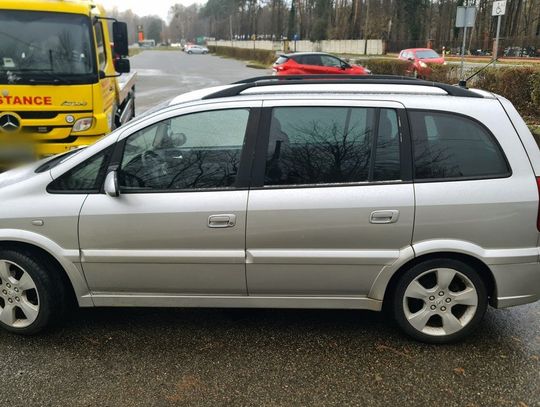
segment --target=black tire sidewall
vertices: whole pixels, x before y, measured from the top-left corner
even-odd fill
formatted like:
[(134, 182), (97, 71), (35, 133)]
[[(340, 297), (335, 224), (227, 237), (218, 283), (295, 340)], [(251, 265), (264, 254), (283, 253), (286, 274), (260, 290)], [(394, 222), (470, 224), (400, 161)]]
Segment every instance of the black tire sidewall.
[(39, 309), (37, 319), (30, 325), (23, 328), (19, 328), (8, 326), (0, 322), (0, 327), (17, 334), (31, 335), (41, 331), (52, 322), (54, 317), (58, 317), (62, 310), (62, 306), (64, 298), (61, 280), (54, 271), (47, 267), (46, 262), (29, 253), (12, 250), (0, 250), (0, 260), (7, 260), (14, 263), (28, 273), (35, 284), (39, 298)]
[[(462, 340), (477, 328), (481, 321), (486, 311), (488, 302), (487, 290), (484, 282), (476, 270), (468, 264), (462, 261), (454, 259), (446, 259), (445, 258), (428, 260), (414, 266), (408, 270), (399, 278), (394, 292), (393, 299), (392, 308), (395, 320), (405, 333), (415, 339), (423, 342), (440, 344), (445, 343), (450, 343)], [(462, 329), (454, 334), (441, 336), (429, 335), (419, 331), (412, 327), (406, 318), (403, 308), (403, 298), (405, 291), (410, 283), (421, 274), (429, 270), (437, 268), (450, 268), (458, 271), (470, 279), (477, 292), (478, 298), (478, 303), (476, 312), (471, 321)]]

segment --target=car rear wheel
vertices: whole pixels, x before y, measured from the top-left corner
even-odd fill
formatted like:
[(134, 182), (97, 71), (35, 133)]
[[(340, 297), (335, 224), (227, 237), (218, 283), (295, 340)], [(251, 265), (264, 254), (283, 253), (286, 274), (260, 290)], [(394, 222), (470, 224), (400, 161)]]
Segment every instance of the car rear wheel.
[(432, 259), (419, 264), (410, 269), (401, 276), (396, 286), (393, 307), (395, 319), (403, 330), (409, 335), (418, 340), (430, 343), (447, 343), (461, 340), (478, 326), (487, 308), (487, 291), (483, 281), (475, 270), (469, 265), (461, 261), (452, 259)]
[(191, 54), (192, 54), (192, 51), (189, 51), (186, 53)]
[(12, 250), (0, 250), (0, 326), (9, 331), (20, 334), (34, 334), (42, 330), (62, 313), (64, 301), (64, 293), (62, 281), (51, 268), (46, 266), (44, 261), (39, 260), (30, 254)]

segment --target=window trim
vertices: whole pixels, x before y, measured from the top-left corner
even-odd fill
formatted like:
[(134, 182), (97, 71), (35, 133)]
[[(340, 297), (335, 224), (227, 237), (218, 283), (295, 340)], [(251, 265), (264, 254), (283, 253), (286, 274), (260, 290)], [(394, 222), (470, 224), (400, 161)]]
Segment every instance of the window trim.
[[(251, 167), (253, 162), (254, 156), (253, 152), (255, 139), (257, 135), (256, 130), (258, 129), (261, 107), (256, 107), (239, 106), (237, 107), (225, 107), (216, 109), (192, 111), (177, 115), (173, 115), (151, 123), (148, 126), (142, 127), (119, 140), (116, 144), (106, 174), (111, 171), (119, 171), (125, 148), (128, 139), (133, 135), (163, 121), (193, 114), (212, 112), (227, 110), (248, 110), (248, 118), (244, 135), (244, 142), (241, 149), (238, 170), (234, 184), (228, 187), (204, 188), (176, 189), (137, 189), (123, 190), (119, 184), (119, 190), (121, 195), (126, 194), (167, 193), (204, 192), (212, 192), (238, 190), (245, 190), (249, 189), (251, 178)], [(104, 187), (102, 183), (101, 193), (104, 193)]]
[[(255, 146), (254, 157), (254, 162), (252, 168), (252, 181), (250, 189), (257, 190), (276, 189), (345, 187), (380, 185), (408, 184), (412, 182), (412, 165), (410, 145), (410, 135), (408, 127), (408, 119), (404, 107), (388, 107), (383, 104), (377, 105), (368, 105), (364, 106), (355, 104), (348, 104), (330, 105), (306, 103), (307, 104), (271, 104), (262, 108), (261, 117), (259, 124), (257, 141)], [(336, 183), (293, 184), (275, 185), (264, 185), (267, 153), (273, 109), (280, 108), (363, 108), (375, 110), (376, 130), (378, 130), (380, 118), (380, 111), (383, 109), (395, 110), (398, 118), (398, 124), (400, 156), (400, 167), (401, 179), (378, 181), (360, 181)], [(373, 137), (372, 144), (376, 141), (377, 137)]]
[[(468, 181), (510, 178), (513, 174), (513, 171), (504, 150), (500, 144), (497, 138), (486, 125), (479, 120), (471, 116), (460, 113), (437, 109), (424, 109), (414, 108), (412, 109), (407, 109), (407, 114), (409, 122), (410, 134), (409, 141), (410, 139), (411, 148), (412, 178), (414, 183), (452, 182), (463, 181)], [(484, 175), (460, 177), (438, 178), (416, 178), (416, 167), (414, 145), (414, 136), (412, 130), (412, 118), (408, 116), (411, 112), (430, 113), (442, 114), (450, 116), (456, 116), (473, 122), (480, 126), (485, 131), (499, 151), (506, 164), (508, 171), (507, 173), (498, 175)]]

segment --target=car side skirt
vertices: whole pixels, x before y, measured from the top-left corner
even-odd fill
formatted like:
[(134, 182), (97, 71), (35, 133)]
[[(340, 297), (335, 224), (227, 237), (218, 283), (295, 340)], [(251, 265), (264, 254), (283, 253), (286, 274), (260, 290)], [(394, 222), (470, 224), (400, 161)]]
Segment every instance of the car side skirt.
[(282, 296), (221, 296), (156, 294), (146, 293), (111, 293), (93, 292), (92, 297), (95, 306), (104, 307), (180, 307), (223, 308), (294, 308), (317, 309), (362, 309), (376, 311), (382, 310), (382, 301), (371, 299), (364, 296), (332, 297), (322, 296), (318, 297)]

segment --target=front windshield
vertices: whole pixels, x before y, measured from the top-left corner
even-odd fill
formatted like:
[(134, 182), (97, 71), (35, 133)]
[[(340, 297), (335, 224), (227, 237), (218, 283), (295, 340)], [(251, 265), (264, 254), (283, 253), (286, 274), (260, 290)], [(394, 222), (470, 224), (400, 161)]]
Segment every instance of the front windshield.
[(49, 12), (0, 10), (0, 84), (25, 84), (92, 83), (96, 76), (91, 37), (92, 28), (89, 16), (74, 14)]
[(440, 57), (435, 51), (431, 50), (423, 50), (421, 51), (416, 51), (416, 55), (418, 59), (425, 59), (440, 58)]

